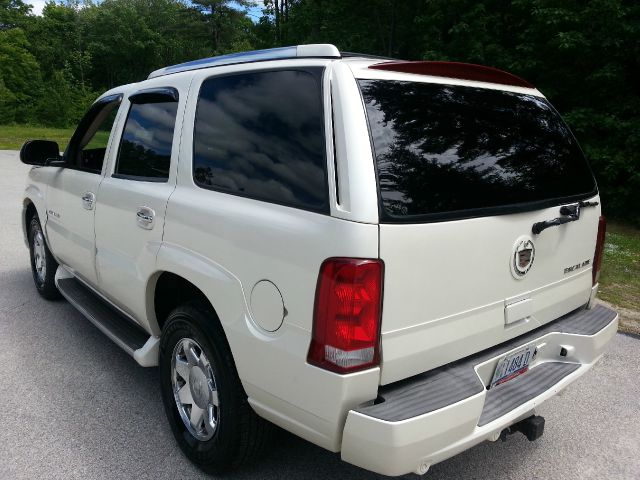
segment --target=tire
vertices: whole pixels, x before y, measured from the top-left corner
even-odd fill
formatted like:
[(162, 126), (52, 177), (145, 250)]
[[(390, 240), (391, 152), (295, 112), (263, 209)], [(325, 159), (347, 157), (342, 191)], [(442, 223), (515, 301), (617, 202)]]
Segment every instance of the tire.
[(28, 235), (31, 266), (32, 273), (35, 285), (38, 292), (42, 297), (48, 300), (57, 300), (62, 297), (55, 284), (55, 276), (58, 265), (51, 253), (46, 242), (38, 217), (34, 215), (29, 224), (29, 231)]
[[(171, 429), (180, 448), (189, 459), (205, 472), (219, 474), (238, 467), (259, 456), (271, 433), (271, 424), (257, 416), (248, 403), (246, 395), (241, 385), (225, 335), (215, 314), (210, 307), (197, 303), (178, 307), (169, 315), (161, 336), (159, 365), (162, 397), (165, 410)], [(199, 416), (193, 412), (198, 405), (204, 411), (202, 423), (197, 423), (198, 427), (190, 426), (189, 418)], [(192, 347), (195, 354), (188, 355), (187, 350)], [(211, 370), (202, 367), (207, 363)], [(189, 377), (188, 385), (183, 377)], [(219, 403), (215, 406), (215, 397)]]

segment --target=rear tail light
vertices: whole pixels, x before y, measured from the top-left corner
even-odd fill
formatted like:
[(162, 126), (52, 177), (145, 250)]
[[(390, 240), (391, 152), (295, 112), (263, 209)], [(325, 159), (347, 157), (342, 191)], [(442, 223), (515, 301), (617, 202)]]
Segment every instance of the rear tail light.
[(316, 293), (312, 339), (308, 355), (308, 362), (325, 369), (339, 373), (346, 373), (373, 367), (379, 364), (380, 356), (379, 337), (380, 333), (383, 272), (383, 261), (375, 259), (331, 258), (324, 261), (320, 269)]
[(594, 287), (598, 282), (601, 268), (604, 249), (606, 229), (606, 220), (604, 216), (600, 216), (599, 220), (597, 238), (594, 258), (592, 267), (593, 283)]

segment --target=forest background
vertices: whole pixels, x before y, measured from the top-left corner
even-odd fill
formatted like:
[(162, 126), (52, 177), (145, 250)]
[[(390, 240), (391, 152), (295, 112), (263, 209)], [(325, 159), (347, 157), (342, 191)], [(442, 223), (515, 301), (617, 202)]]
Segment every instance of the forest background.
[(333, 43), (341, 50), (411, 59), (463, 61), (493, 66), (515, 73), (537, 86), (559, 110), (579, 140), (598, 179), (606, 215), (640, 226), (640, 3), (636, 0), (241, 0), (121, 0), (48, 2), (39, 14), (24, 0), (0, 0), (0, 136), (27, 126), (72, 128), (93, 100), (107, 88), (144, 79), (153, 69), (194, 59), (233, 52), (306, 43)]

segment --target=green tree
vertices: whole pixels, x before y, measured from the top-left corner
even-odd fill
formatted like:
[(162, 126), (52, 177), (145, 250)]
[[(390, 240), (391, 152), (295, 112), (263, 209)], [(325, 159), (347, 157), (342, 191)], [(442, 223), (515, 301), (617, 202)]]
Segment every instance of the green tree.
[(212, 55), (242, 50), (249, 46), (253, 25), (250, 19), (246, 16), (246, 12), (233, 7), (247, 7), (254, 3), (250, 0), (193, 0), (192, 2), (201, 13), (201, 21), (205, 24), (210, 40), (210, 46)]
[(153, 70), (167, 65), (205, 56), (209, 50), (202, 40), (203, 31), (198, 12), (174, 0), (106, 0), (99, 4), (84, 8), (81, 12), (85, 18), (87, 47), (91, 59), (92, 71), (91, 78), (95, 88), (102, 86), (110, 87), (144, 79)]
[(23, 31), (18, 28), (0, 31), (0, 77), (3, 85), (3, 89), (8, 97), (3, 101), (5, 111), (9, 110), (13, 111), (12, 118), (2, 119), (0, 123), (5, 123), (9, 121), (14, 121), (22, 122), (30, 120), (30, 116), (36, 99), (40, 93), (42, 85), (39, 67), (35, 59), (28, 49), (29, 43)]
[(0, 31), (18, 27), (22, 25), (26, 17), (31, 12), (31, 6), (25, 3), (21, 0), (0, 0)]
[(1, 76), (0, 77), (0, 123), (12, 123), (15, 119), (16, 115), (16, 111), (18, 104), (16, 97), (6, 86)]
[(90, 104), (94, 101), (98, 94), (90, 90), (80, 88), (68, 71), (61, 70), (54, 72), (45, 84), (34, 106), (34, 115), (40, 124), (57, 127), (64, 127), (75, 126), (84, 114)]
[(46, 80), (56, 72), (66, 67), (70, 68), (79, 79), (81, 87), (84, 87), (84, 80), (90, 67), (88, 60), (88, 53), (86, 49), (84, 17), (82, 10), (75, 4), (58, 4), (51, 2), (45, 5), (41, 16), (32, 18), (25, 30), (32, 40), (30, 49), (40, 65), (43, 76)]

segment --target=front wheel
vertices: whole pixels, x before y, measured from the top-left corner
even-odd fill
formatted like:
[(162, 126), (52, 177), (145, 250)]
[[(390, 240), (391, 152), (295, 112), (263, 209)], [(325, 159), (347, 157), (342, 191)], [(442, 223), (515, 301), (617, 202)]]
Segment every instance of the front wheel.
[(255, 414), (249, 405), (237, 374), (230, 350), (214, 312), (205, 305), (191, 304), (176, 308), (170, 315), (163, 331), (160, 347), (160, 369), (162, 397), (166, 413), (173, 433), (181, 449), (188, 458), (207, 473), (220, 473), (238, 466), (256, 457), (263, 448), (271, 426)]
[(62, 297), (55, 284), (55, 276), (58, 265), (47, 246), (39, 220), (37, 216), (31, 219), (29, 226), (29, 237), (30, 256), (32, 273), (35, 285), (39, 294), (47, 300), (55, 300)]

